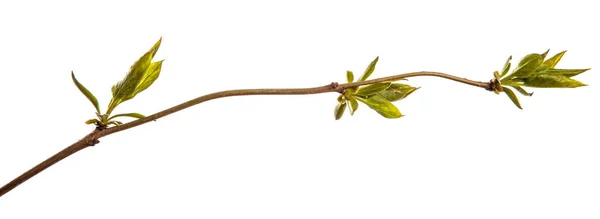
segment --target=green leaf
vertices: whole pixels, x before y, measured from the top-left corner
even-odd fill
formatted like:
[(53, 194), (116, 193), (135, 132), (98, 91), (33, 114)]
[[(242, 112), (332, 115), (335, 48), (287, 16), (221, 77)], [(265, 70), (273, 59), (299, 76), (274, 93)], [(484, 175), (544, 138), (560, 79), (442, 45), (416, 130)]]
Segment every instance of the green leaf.
[(553, 69), (556, 65), (561, 59), (566, 52), (566, 50), (557, 54), (543, 62), (540, 66), (541, 69)]
[(120, 117), (131, 117), (139, 119), (144, 118), (145, 116), (141, 114), (137, 113), (127, 113), (123, 114), (120, 114), (114, 115), (107, 119), (109, 120), (109, 121), (115, 118)]
[(359, 79), (358, 81), (365, 81), (373, 72), (378, 61), (379, 57), (377, 56), (369, 65), (366, 69), (364, 73)]
[(539, 75), (533, 75), (523, 80), (522, 86), (534, 87), (547, 88), (574, 88), (587, 85), (579, 81), (575, 80), (563, 75), (557, 74), (541, 74)]
[(350, 102), (349, 107), (351, 115), (355, 114), (354, 113), (358, 108), (358, 104), (357, 100), (353, 96), (349, 96), (348, 100), (349, 104)]
[(512, 87), (520, 93), (525, 96), (532, 96), (533, 94), (534, 93), (530, 93), (523, 89), (522, 87), (518, 86), (510, 86)]
[(372, 109), (374, 110), (381, 115), (386, 118), (398, 118), (403, 116), (399, 110), (389, 101), (383, 97), (379, 95), (373, 95), (372, 97), (366, 98), (356, 97), (356, 99), (362, 102)]
[(535, 73), (538, 74), (550, 74), (563, 75), (567, 77), (572, 77), (587, 71), (591, 69), (589, 68), (587, 69), (548, 69), (538, 72)]
[[(134, 97), (136, 93), (136, 91), (141, 92), (138, 88), (140, 84), (144, 78), (153, 78), (151, 77), (146, 77), (147, 72), (150, 66), (154, 64), (153, 69), (155, 71), (158, 69), (158, 74), (160, 71), (160, 67), (162, 62), (155, 62), (156, 64), (151, 62), (153, 58), (161, 44), (162, 38), (160, 38), (151, 49), (147, 52), (137, 61), (133, 64), (123, 80), (120, 81), (112, 87), (111, 92), (112, 90), (113, 97), (110, 102), (107, 114), (111, 113), (117, 105)], [(156, 75), (156, 72), (152, 73)], [(149, 86), (152, 82), (147, 85)]]
[(90, 119), (86, 121), (85, 124), (96, 124), (100, 123), (99, 120), (95, 119)]
[(507, 87), (503, 87), (504, 92), (505, 92), (512, 102), (520, 109), (522, 109), (522, 108), (517, 97), (514, 92)]
[(380, 95), (389, 101), (392, 102), (400, 100), (406, 97), (413, 92), (419, 88), (404, 84), (396, 83), (390, 85), (386, 90), (379, 93), (379, 95)]
[(151, 63), (144, 75), (138, 86), (139, 87), (136, 87), (134, 94), (130, 97), (132, 98), (139, 93), (146, 89), (159, 77), (162, 65), (163, 60), (160, 61)]
[(494, 74), (494, 79), (499, 79), (501, 77), (498, 71), (494, 71), (493, 76)]
[(110, 124), (117, 126), (124, 124), (123, 123), (119, 121), (111, 121), (106, 124), (107, 125), (112, 125)]
[(505, 78), (506, 79), (512, 78), (514, 77), (519, 78), (523, 78), (527, 77), (533, 73), (534, 73), (536, 69), (540, 66), (543, 60), (543, 57), (539, 54), (533, 53), (526, 56), (521, 60), (519, 64), (513, 71), (510, 75)]
[(383, 91), (390, 87), (391, 83), (392, 82), (386, 82), (384, 83), (378, 83), (372, 84), (359, 88), (357, 92), (354, 95), (360, 96), (365, 98), (369, 96)]
[(347, 81), (348, 83), (352, 83), (354, 80), (354, 75), (352, 71), (348, 70), (347, 73)]
[(76, 86), (80, 91), (94, 106), (97, 111), (98, 115), (100, 112), (100, 110), (98, 101), (96, 97), (84, 86), (80, 83), (78, 81), (75, 77), (73, 71), (71, 73), (72, 79)]
[(345, 102), (344, 95), (342, 94), (340, 94), (337, 99), (338, 103), (340, 103)]
[(342, 103), (338, 103), (336, 107), (335, 106), (334, 115), (336, 120), (338, 120), (342, 117), (347, 106), (346, 102), (340, 102)]
[(511, 63), (510, 62), (512, 58), (512, 56), (509, 56), (509, 57), (505, 63), (505, 65), (503, 67), (502, 71), (500, 75), (501, 76), (497, 78), (499, 79), (503, 76), (507, 74), (511, 66)]

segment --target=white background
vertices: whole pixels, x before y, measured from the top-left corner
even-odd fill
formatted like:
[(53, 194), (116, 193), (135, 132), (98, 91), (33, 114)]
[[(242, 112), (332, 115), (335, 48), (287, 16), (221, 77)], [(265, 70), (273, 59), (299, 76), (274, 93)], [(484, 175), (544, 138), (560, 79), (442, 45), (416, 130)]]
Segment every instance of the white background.
[[(399, 119), (385, 119), (362, 104), (354, 116), (335, 121), (332, 117), (337, 95), (233, 97), (211, 101), (136, 128), (102, 138), (101, 143), (65, 159), (0, 198), (0, 218), (458, 218), (600, 218), (600, 146), (597, 132), (599, 80), (595, 69), (576, 77), (591, 86), (574, 89), (531, 89), (533, 97), (520, 97), (524, 110), (517, 109), (507, 97), (439, 78), (411, 78), (409, 84), (422, 88), (396, 104), (406, 116)], [(517, 63), (527, 53), (568, 50), (558, 67), (565, 68), (599, 68), (599, 13), (593, 1), (362, 1), (194, 1), (96, 1), (4, 1), (0, 3), (0, 110), (2, 125), (0, 136), (0, 185), (8, 181), (87, 134), (94, 128), (83, 123), (94, 116), (92, 106), (71, 83), (70, 71), (99, 98), (104, 111), (110, 99), (110, 86), (122, 79), (128, 68), (162, 36), (164, 40), (155, 60), (165, 59), (160, 77), (152, 87), (117, 108), (116, 113), (139, 112), (147, 115), (201, 95), (222, 90), (244, 88), (312, 87), (345, 81), (345, 70), (355, 70), (357, 78), (371, 60), (380, 55), (380, 61), (372, 78), (422, 70), (439, 71), (486, 82), (511, 54)]]

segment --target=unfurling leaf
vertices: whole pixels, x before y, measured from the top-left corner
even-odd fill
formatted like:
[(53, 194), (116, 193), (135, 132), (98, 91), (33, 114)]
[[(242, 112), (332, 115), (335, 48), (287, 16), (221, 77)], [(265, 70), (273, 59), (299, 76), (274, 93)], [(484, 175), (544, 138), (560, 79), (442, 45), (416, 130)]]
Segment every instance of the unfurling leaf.
[(338, 103), (336, 107), (335, 106), (334, 115), (336, 120), (339, 120), (343, 115), (347, 105), (346, 102), (340, 102), (342, 103)]
[(517, 97), (514, 92), (507, 87), (503, 87), (504, 92), (505, 92), (512, 102), (520, 109), (522, 109), (522, 108)]
[(356, 99), (362, 102), (372, 109), (374, 110), (381, 115), (387, 118), (398, 118), (403, 116), (399, 110), (389, 101), (383, 97), (379, 95), (373, 95), (372, 97), (366, 98), (356, 97)]
[(347, 73), (347, 81), (348, 83), (352, 83), (354, 80), (354, 75), (352, 71), (348, 70)]
[(110, 117), (108, 120), (111, 120), (118, 117), (131, 117), (139, 119), (144, 118), (145, 116), (141, 114), (137, 113), (128, 113), (124, 114), (118, 114)]
[(379, 96), (380, 95), (389, 101), (392, 102), (400, 100), (406, 97), (413, 92), (419, 88), (404, 84), (396, 83), (394, 83), (389, 86), (385, 91), (379, 92)]
[(543, 59), (542, 55), (534, 53), (533, 53), (524, 57), (519, 63), (519, 64), (513, 71), (510, 75), (506, 77), (506, 79), (513, 78), (513, 77), (518, 78), (523, 78), (527, 77), (533, 73), (534, 73), (537, 68), (542, 64), (543, 60)]
[(392, 82), (386, 82), (384, 83), (378, 83), (372, 84), (359, 88), (357, 92), (354, 95), (360, 96), (366, 98), (372, 95), (383, 91), (390, 87), (391, 83)]
[(96, 97), (84, 86), (80, 83), (78, 81), (75, 77), (73, 72), (71, 72), (73, 82), (80, 91), (94, 106), (97, 111), (95, 111), (99, 114), (100, 114), (100, 110), (98, 101)]
[(567, 77), (572, 77), (582, 73), (586, 71), (590, 70), (590, 68), (586, 69), (548, 69), (541, 71), (535, 73), (538, 74), (548, 74), (563, 75)]
[(523, 89), (522, 87), (518, 86), (512, 86), (511, 84), (511, 88), (512, 87), (520, 93), (525, 96), (532, 96), (533, 94), (534, 93), (530, 93)]
[(505, 65), (503, 67), (502, 71), (500, 75), (501, 76), (497, 78), (499, 79), (503, 76), (507, 74), (511, 66), (511, 63), (510, 62), (512, 58), (512, 56), (509, 56), (509, 57), (505, 63)]
[(358, 107), (358, 103), (356, 99), (356, 98), (352, 97), (354, 96), (349, 96), (348, 100), (349, 104), (350, 102), (349, 107), (351, 115), (353, 115), (355, 111), (356, 111)]
[(555, 68), (556, 65), (561, 59), (566, 52), (566, 50), (559, 53), (548, 59), (541, 64), (539, 68), (540, 70), (551, 69)]
[[(108, 107), (107, 114), (111, 113), (117, 105), (132, 98), (148, 86), (153, 82), (152, 78), (156, 79), (161, 67), (162, 61), (152, 63), (153, 58), (161, 44), (162, 38), (156, 42), (154, 46), (133, 64), (123, 80), (114, 85), (111, 90), (113, 95)], [(144, 86), (147, 86), (141, 90), (140, 84), (142, 81), (146, 82)], [(147, 70), (153, 70), (150, 72)], [(151, 80), (144, 80), (149, 79)]]
[(369, 65), (366, 69), (362, 76), (357, 80), (359, 81), (365, 81), (373, 72), (378, 61), (379, 57), (376, 57)]
[(555, 74), (541, 74), (539, 75), (533, 75), (523, 80), (522, 86), (534, 87), (545, 88), (574, 88), (587, 85), (579, 81), (575, 80), (563, 75)]

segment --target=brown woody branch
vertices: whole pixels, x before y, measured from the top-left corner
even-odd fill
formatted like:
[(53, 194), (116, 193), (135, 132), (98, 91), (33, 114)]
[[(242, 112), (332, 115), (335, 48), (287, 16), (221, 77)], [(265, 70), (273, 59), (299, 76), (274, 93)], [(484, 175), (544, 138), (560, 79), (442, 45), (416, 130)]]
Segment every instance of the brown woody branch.
[(234, 96), (263, 95), (298, 95), (315, 94), (333, 92), (341, 93), (344, 89), (382, 82), (395, 81), (409, 77), (424, 76), (432, 76), (439, 77), (486, 89), (487, 90), (493, 90), (493, 84), (490, 82), (479, 82), (442, 73), (422, 71), (379, 78), (365, 81), (341, 84), (333, 83), (329, 85), (311, 88), (273, 89), (249, 89), (229, 90), (208, 94), (188, 101), (146, 117), (122, 125), (104, 129), (96, 129), (81, 139), (30, 169), (0, 188), (0, 197), (7, 193), (18, 186), (22, 183), (63, 159), (85, 148), (99, 143), (99, 139), (105, 136), (131, 128), (147, 123), (203, 102), (215, 99)]

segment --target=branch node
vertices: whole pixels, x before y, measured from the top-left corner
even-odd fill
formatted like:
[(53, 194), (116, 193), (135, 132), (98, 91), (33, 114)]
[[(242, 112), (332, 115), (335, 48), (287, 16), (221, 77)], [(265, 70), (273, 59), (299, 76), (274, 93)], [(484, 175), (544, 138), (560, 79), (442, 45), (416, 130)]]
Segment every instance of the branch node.
[(94, 146), (99, 143), (101, 142), (96, 138), (95, 138), (91, 140), (87, 143), (87, 146)]
[[(489, 83), (488, 84), (488, 85), (485, 89), (489, 91), (501, 90), (501, 85), (500, 84), (498, 80), (496, 79), (491, 79)], [(499, 86), (500, 88), (498, 88)]]
[(332, 82), (331, 85), (332, 89), (337, 90), (337, 89), (339, 85), (337, 82)]

